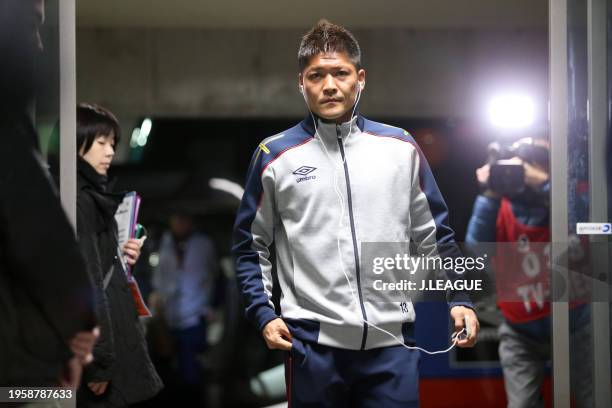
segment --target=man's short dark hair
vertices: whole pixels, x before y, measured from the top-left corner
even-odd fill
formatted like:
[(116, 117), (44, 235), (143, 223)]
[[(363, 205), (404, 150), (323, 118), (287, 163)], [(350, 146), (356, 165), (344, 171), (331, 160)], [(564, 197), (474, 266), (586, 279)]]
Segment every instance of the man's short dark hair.
[(102, 135), (109, 135), (114, 132), (114, 141), (116, 146), (119, 142), (121, 135), (119, 123), (117, 119), (112, 112), (96, 104), (84, 103), (77, 104), (77, 152), (81, 152), (86, 153), (91, 147), (95, 139)]
[(321, 53), (340, 52), (346, 52), (350, 60), (358, 70), (361, 68), (361, 51), (358, 43), (353, 34), (343, 27), (340, 26), (323, 19), (318, 22), (314, 27), (303, 36), (298, 53), (298, 63), (300, 72), (302, 72), (308, 64), (311, 58)]

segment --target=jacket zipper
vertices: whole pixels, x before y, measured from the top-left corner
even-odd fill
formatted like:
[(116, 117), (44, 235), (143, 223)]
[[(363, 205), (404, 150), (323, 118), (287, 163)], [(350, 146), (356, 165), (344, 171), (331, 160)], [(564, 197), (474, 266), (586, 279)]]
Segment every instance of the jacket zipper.
[[(340, 125), (336, 125), (336, 130), (338, 143), (340, 150), (344, 168), (347, 192), (347, 199), (349, 211), (350, 226), (351, 230), (353, 245), (355, 259), (356, 275), (359, 300), (363, 319), (367, 321), (367, 314), (363, 302), (360, 278), (360, 270), (359, 255), (355, 227), (352, 205), (352, 199), (349, 173), (341, 133), (341, 129)], [(361, 350), (364, 350), (366, 344), (368, 328), (365, 322), (363, 324), (363, 333), (361, 345)]]

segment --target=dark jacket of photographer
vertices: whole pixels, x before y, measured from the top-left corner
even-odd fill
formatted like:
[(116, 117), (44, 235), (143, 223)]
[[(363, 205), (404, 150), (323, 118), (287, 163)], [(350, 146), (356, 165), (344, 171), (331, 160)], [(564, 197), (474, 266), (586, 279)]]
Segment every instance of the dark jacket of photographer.
[[(105, 176), (100, 175), (84, 160), (79, 157), (78, 162), (77, 220), (79, 243), (86, 260), (88, 270), (94, 283), (96, 294), (96, 311), (100, 324), (101, 333), (100, 338), (94, 349), (95, 362), (86, 368), (79, 393), (79, 406), (88, 407), (120, 407), (151, 398), (162, 388), (162, 384), (149, 358), (144, 335), (126, 277), (118, 257), (117, 226), (113, 216), (124, 195), (107, 192), (107, 180)], [(100, 396), (95, 396), (86, 385), (90, 382), (104, 382), (110, 382), (105, 392)]]
[(0, 146), (0, 386), (14, 385), (25, 386), (57, 385), (62, 368), (72, 355), (67, 343), (77, 332), (92, 329), (94, 325), (94, 314), (91, 302), (92, 290), (74, 233), (63, 211), (61, 204), (36, 147), (36, 133), (29, 117), (24, 112), (3, 107), (0, 111), (0, 135), (2, 139)]

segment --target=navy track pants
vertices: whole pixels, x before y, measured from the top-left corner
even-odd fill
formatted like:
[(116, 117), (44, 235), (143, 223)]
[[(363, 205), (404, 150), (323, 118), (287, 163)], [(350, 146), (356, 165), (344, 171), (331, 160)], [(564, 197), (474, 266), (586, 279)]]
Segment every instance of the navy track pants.
[(381, 408), (418, 407), (418, 366), (420, 355), (418, 351), (406, 349), (400, 346), (386, 347), (360, 351), (334, 348), (300, 340), (294, 337), (292, 350), (287, 353), (285, 361), (285, 375), (289, 408), (321, 407), (346, 408)]

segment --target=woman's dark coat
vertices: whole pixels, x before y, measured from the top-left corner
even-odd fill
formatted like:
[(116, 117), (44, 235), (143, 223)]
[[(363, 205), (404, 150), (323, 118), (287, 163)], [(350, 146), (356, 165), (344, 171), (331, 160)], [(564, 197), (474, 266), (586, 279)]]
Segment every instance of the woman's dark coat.
[[(77, 165), (78, 174), (77, 183), (77, 227), (79, 243), (87, 264), (96, 292), (96, 310), (100, 324), (101, 335), (94, 350), (95, 361), (85, 369), (78, 400), (78, 407), (120, 407), (153, 397), (163, 386), (149, 358), (143, 330), (138, 317), (125, 274), (117, 256), (117, 226), (113, 216), (124, 195), (107, 192), (106, 177), (100, 175), (84, 160), (79, 157)], [(97, 398), (87, 387), (88, 382), (110, 381), (106, 392)], [(104, 279), (111, 273), (108, 285), (104, 290)]]

